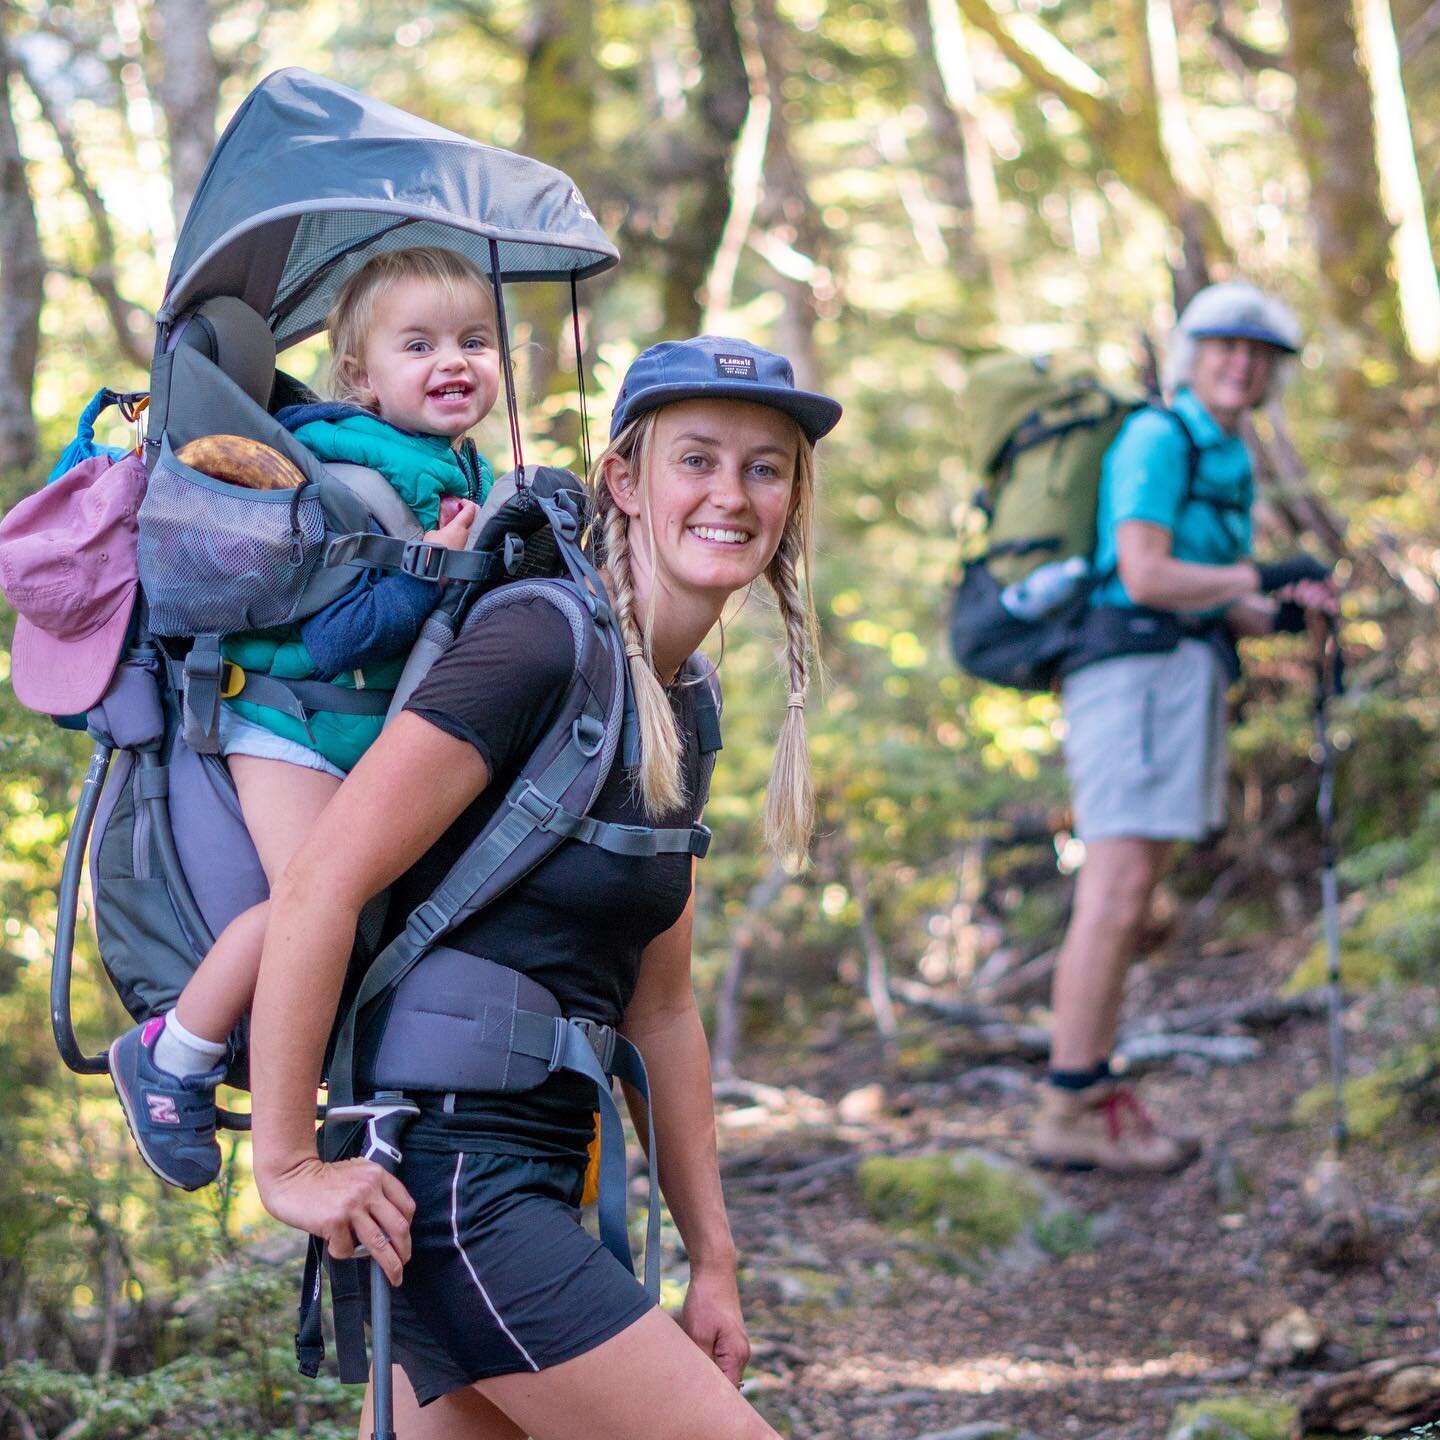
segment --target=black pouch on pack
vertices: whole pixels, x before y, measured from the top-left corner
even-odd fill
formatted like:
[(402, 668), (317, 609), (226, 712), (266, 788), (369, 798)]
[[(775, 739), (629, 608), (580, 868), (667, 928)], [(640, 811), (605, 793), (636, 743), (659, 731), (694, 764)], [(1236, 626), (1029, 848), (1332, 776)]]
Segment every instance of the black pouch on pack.
[(1000, 601), (1001, 586), (984, 563), (968, 564), (953, 596), (950, 615), (950, 642), (957, 664), (969, 674), (993, 683), (1026, 690), (1048, 690), (1077, 640), (1077, 628), (1083, 620), (1088, 589), (1038, 620), (1015, 618)]
[(562, 1012), (556, 998), (538, 982), (486, 958), (443, 946), (431, 950), (397, 986), (372, 1059), (360, 1065), (361, 1089), (448, 1092), (524, 1092), (538, 1087), (551, 1073), (546, 1060), (514, 1052), (511, 1043), (517, 1010), (558, 1018)]

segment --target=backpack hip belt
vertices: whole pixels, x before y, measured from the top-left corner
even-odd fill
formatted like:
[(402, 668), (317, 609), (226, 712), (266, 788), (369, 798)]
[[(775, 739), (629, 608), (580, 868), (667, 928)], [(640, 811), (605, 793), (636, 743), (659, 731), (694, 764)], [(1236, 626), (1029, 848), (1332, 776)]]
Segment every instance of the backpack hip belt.
[[(420, 1055), (406, 1042), (405, 1027), (392, 1018), (385, 1031), (393, 1043), (376, 1058), (377, 1101), (402, 1101), (420, 1093), (439, 1097), (443, 1111), (452, 1111), (458, 1095), (525, 1094), (559, 1071), (582, 1076), (594, 1083), (599, 1121), (600, 1154), (598, 1212), (600, 1241), (628, 1270), (635, 1271), (626, 1222), (626, 1165), (623, 1127), (611, 1080), (619, 1077), (639, 1095), (645, 1107), (648, 1199), (643, 1283), (648, 1294), (659, 1299), (660, 1219), (657, 1152), (648, 1075), (640, 1050), (607, 1023), (504, 1003), (497, 992), (524, 993), (556, 1003), (544, 988), (509, 968), (459, 951), (439, 950), (431, 957), (464, 962), (472, 974), (471, 999), (488, 985), (492, 1000), (477, 1006), (471, 1025), (480, 1036), (504, 1037), (504, 1043), (434, 1043), (435, 1012), (425, 1009), (422, 993), (403, 996), (431, 1029), (432, 1048)], [(362, 1291), (356, 1261), (328, 1259), (319, 1240), (312, 1237), (308, 1248), (295, 1345), (300, 1373), (314, 1377), (325, 1355), (321, 1319), (321, 1262), (329, 1269), (337, 1360), (342, 1382), (363, 1384), (368, 1372), (363, 1325)], [(332, 1161), (360, 1151), (368, 1133), (363, 1120), (322, 1130), (322, 1158)], [(445, 970), (418, 966), (409, 978), (422, 991), (446, 980)], [(437, 1054), (439, 1070), (453, 1076), (454, 1089), (436, 1092)], [(400, 1130), (390, 1134), (392, 1169), (398, 1168)], [(455, 1006), (454, 989), (446, 991), (446, 1003)]]

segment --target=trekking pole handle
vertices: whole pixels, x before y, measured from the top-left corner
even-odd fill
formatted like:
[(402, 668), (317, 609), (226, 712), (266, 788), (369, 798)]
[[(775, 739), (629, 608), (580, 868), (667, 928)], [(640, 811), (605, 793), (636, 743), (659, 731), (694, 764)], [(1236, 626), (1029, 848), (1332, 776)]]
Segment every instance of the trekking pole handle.
[(381, 1095), (369, 1102), (328, 1108), (325, 1117), (325, 1125), (361, 1122), (365, 1125), (365, 1140), (360, 1153), (361, 1158), (373, 1161), (392, 1174), (396, 1173), (403, 1157), (397, 1141), (408, 1123), (420, 1113), (418, 1104), (402, 1096)]
[[(362, 1158), (374, 1161), (390, 1174), (396, 1174), (403, 1157), (398, 1141), (409, 1122), (420, 1113), (418, 1105), (397, 1092), (382, 1092), (368, 1102), (327, 1108), (324, 1125), (363, 1122), (366, 1130)], [(396, 1440), (393, 1425), (393, 1405), (390, 1318), (390, 1286), (382, 1268), (372, 1260), (370, 1278), (372, 1349), (372, 1440)], [(369, 1253), (359, 1245), (355, 1252), (357, 1259)]]

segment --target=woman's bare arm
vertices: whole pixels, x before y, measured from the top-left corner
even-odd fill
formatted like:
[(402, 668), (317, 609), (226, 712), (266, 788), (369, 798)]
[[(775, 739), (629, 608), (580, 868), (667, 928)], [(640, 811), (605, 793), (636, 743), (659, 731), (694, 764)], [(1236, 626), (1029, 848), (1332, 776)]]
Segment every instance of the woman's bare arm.
[(1117, 568), (1128, 597), (1136, 604), (1179, 612), (1215, 609), (1259, 592), (1260, 582), (1257, 568), (1247, 560), (1228, 565), (1204, 565), (1177, 560), (1173, 554), (1173, 535), (1168, 529), (1147, 521), (1131, 520), (1117, 526)]
[[(369, 750), (327, 806), (274, 889), (252, 1016), (251, 1041), (255, 1176), (265, 1205), (279, 1218), (326, 1239), (335, 1255), (349, 1255), (355, 1237), (367, 1243), (382, 1229), (402, 1256), (408, 1253), (409, 1198), (398, 1182), (367, 1161), (321, 1168), (315, 1148), (314, 1105), (325, 1047), (334, 1023), (360, 909), (428, 850), (489, 782), (487, 766), (474, 747), (414, 715), (402, 713)], [(398, 1280), (400, 1262), (387, 1252), (385, 1268)]]

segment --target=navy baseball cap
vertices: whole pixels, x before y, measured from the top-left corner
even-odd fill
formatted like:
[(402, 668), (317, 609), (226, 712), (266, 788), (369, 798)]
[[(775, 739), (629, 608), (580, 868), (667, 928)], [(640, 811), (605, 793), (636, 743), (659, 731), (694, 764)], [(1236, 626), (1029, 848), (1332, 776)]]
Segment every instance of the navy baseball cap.
[(612, 440), (636, 417), (677, 400), (712, 398), (739, 399), (775, 408), (794, 419), (812, 444), (834, 428), (843, 408), (831, 398), (795, 388), (793, 368), (786, 358), (740, 339), (708, 335), (682, 341), (664, 341), (645, 350), (632, 362), (625, 374), (611, 419), (610, 434)]

